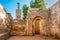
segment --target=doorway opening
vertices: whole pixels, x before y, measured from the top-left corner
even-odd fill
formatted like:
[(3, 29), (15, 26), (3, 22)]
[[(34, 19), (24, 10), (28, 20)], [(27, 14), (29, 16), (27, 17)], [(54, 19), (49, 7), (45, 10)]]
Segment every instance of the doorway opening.
[(39, 16), (37, 17), (35, 17), (33, 21), (33, 34), (35, 35), (36, 34), (40, 34), (40, 23), (41, 17)]
[(41, 20), (37, 19), (35, 22), (35, 34), (39, 34), (39, 21)]

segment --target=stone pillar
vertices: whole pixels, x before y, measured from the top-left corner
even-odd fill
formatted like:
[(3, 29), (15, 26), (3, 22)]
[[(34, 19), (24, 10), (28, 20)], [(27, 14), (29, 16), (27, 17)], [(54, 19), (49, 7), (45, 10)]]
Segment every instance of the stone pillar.
[(33, 35), (32, 28), (32, 20), (28, 18), (27, 23), (27, 34), (28, 36), (32, 36)]

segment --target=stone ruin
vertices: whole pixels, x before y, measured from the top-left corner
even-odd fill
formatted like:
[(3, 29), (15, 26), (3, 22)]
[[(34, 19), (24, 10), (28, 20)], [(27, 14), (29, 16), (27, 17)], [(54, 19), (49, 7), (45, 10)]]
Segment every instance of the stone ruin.
[[(60, 1), (59, 1), (54, 4), (54, 5), (47, 9), (36, 8), (32, 8), (28, 9), (27, 18), (26, 17), (27, 22), (26, 20), (26, 25), (27, 35), (34, 35), (39, 32), (40, 36), (41, 35), (47, 36), (51, 37), (49, 36), (56, 38), (54, 37), (60, 38)], [(38, 28), (38, 24), (35, 23), (37, 19), (37, 22), (39, 19), (39, 26)], [(37, 30), (38, 32), (36, 32)]]
[[(28, 9), (28, 12), (26, 17), (27, 17), (26, 20), (22, 20), (21, 18), (18, 18), (18, 17), (15, 19), (12, 18), (12, 16), (0, 5), (0, 36), (1, 36), (0, 40), (5, 39), (9, 37), (9, 35), (15, 35), (15, 36), (20, 35), (20, 36), (26, 35), (26, 36), (32, 36), (32, 35), (36, 35), (36, 34), (42, 35), (42, 36), (49, 36), (50, 37), (50, 36), (55, 38), (60, 38), (60, 1), (57, 2), (54, 5), (47, 9), (41, 9), (41, 8), (30, 8)], [(17, 14), (17, 16), (21, 16), (21, 15), (18, 15), (21, 12), (17, 9), (18, 10), (16, 14)], [(3, 16), (4, 15), (4, 16)], [(17, 18), (18, 18), (18, 19)]]
[(0, 40), (4, 40), (4, 39), (8, 38), (11, 31), (12, 23), (11, 25), (12, 21), (12, 16), (5, 10), (1, 4), (0, 5)]
[(24, 20), (22, 20), (18, 19), (20, 20), (14, 19), (12, 23), (12, 27), (13, 25), (11, 35), (26, 35), (26, 31), (25, 33), (26, 29), (25, 26), (26, 28), (26, 24)]

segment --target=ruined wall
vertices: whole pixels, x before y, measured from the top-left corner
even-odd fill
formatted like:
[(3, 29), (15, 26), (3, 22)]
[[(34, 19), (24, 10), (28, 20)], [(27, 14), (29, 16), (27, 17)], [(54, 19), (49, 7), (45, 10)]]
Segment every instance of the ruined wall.
[[(54, 36), (54, 37), (60, 37), (60, 31), (59, 32), (60, 28), (60, 1), (59, 1), (51, 7), (48, 9), (50, 9), (50, 13), (51, 17), (50, 15), (51, 24), (49, 25), (51, 25), (50, 30), (50, 34)], [(59, 35), (59, 36), (58, 36), (58, 35)]]
[(26, 29), (25, 31), (26, 27), (25, 24), (26, 26), (26, 24), (24, 20), (18, 19), (20, 20), (14, 19), (12, 23), (12, 28), (11, 35), (21, 35), (19, 36), (24, 35), (26, 35)]
[(42, 18), (43, 19), (39, 19), (41, 20), (40, 23), (40, 34), (43, 35), (47, 35), (46, 32), (47, 22), (48, 24), (47, 20), (48, 22), (48, 16), (49, 12), (48, 9), (43, 9), (35, 8), (31, 8), (30, 10), (29, 8), (27, 15), (27, 20), (26, 18), (27, 22), (27, 28), (26, 26), (27, 31), (27, 35), (33, 35), (35, 31), (34, 32), (34, 27), (32, 27), (34, 19), (33, 21), (33, 19), (38, 16)]
[(8, 38), (11, 31), (11, 25), (12, 27), (11, 23), (12, 19), (11, 21), (12, 18), (9, 17), (11, 17), (2, 6), (0, 3), (0, 40), (6, 40)]

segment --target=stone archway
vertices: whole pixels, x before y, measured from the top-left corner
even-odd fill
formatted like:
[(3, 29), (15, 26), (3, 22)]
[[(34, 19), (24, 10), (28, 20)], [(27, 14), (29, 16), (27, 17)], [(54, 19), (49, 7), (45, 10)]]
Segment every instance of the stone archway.
[(32, 8), (28, 10), (28, 12), (26, 20), (27, 20), (26, 25), (27, 26), (26, 29), (27, 30), (26, 34), (31, 36), (31, 35), (35, 34), (35, 30), (33, 29), (35, 29), (34, 24), (35, 19), (36, 20), (40, 20), (39, 27), (40, 34), (45, 35), (46, 31), (45, 30), (47, 26), (47, 22), (48, 24), (47, 20), (49, 19), (48, 16), (49, 11), (46, 9), (47, 10), (43, 9), (36, 8)]
[(43, 17), (37, 16), (33, 19), (32, 24), (33, 34), (40, 34), (40, 22), (42, 18)]

